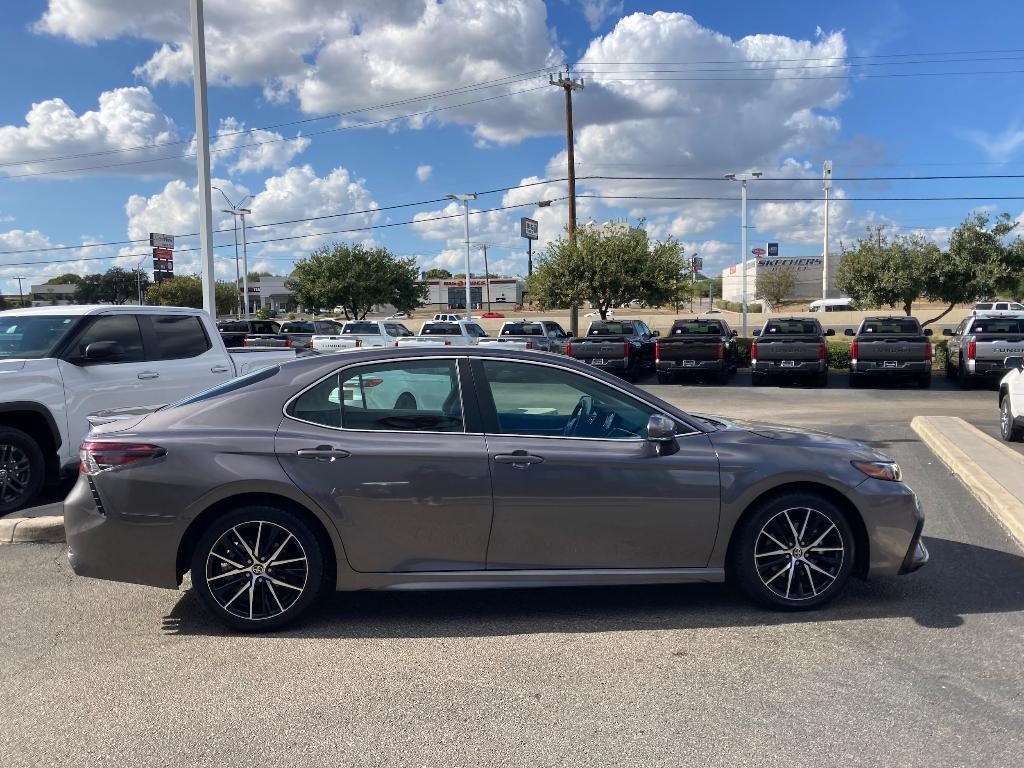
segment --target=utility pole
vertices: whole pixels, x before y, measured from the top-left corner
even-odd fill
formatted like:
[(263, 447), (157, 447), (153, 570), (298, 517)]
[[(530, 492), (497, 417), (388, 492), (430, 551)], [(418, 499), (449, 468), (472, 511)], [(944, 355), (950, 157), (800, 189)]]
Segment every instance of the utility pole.
[(825, 161), (823, 165), (824, 216), (823, 268), (822, 285), (822, 299), (828, 299), (829, 275), (829, 260), (828, 256), (829, 242), (829, 194), (832, 184), (832, 161)]
[(24, 303), (22, 285), (22, 281), (29, 278), (22, 276), (17, 276), (12, 278), (18, 282), (19, 298), (19, 308), (24, 308)]
[(747, 181), (760, 178), (764, 173), (760, 171), (752, 171), (747, 173), (734, 173), (726, 174), (724, 178), (728, 180), (741, 182), (741, 271), (742, 335), (747, 337), (748, 327), (747, 269), (748, 258), (747, 253)]
[[(560, 87), (564, 90), (565, 98), (565, 106), (568, 176), (568, 197), (569, 209), (567, 230), (570, 239), (575, 243), (576, 217), (576, 202), (574, 156), (574, 135), (572, 111), (572, 91), (584, 88), (584, 79), (574, 80), (571, 76), (569, 67), (566, 63), (565, 73), (559, 73), (557, 80), (554, 75), (549, 75), (549, 84)], [(578, 304), (574, 299), (570, 312), (570, 331), (573, 336), (578, 335)]]
[(211, 170), (206, 73), (203, 0), (190, 0), (190, 15), (194, 73), (194, 95), (196, 131), (198, 184), (200, 224), (201, 270), (203, 289), (203, 308), (210, 314), (211, 318), (216, 319), (215, 281), (210, 183)]
[(486, 297), (487, 312), (491, 312), (491, 302), (489, 282), (489, 271), (487, 253), (488, 244), (484, 243), (476, 243), (475, 245), (482, 250), (485, 269), (484, 274)]
[(465, 286), (466, 320), (472, 320), (471, 309), (471, 285), (470, 262), (469, 209), (469, 201), (477, 199), (477, 193), (456, 194), (448, 194), (447, 198), (464, 203), (465, 258)]

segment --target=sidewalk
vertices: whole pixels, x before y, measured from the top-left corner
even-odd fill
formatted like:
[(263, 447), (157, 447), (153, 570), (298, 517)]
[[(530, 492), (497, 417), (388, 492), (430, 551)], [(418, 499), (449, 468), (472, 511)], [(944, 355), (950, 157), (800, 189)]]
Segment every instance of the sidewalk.
[(12, 516), (0, 517), (0, 544), (23, 543), (60, 543), (66, 541), (63, 522), (63, 501), (55, 503), (31, 508)]
[(957, 417), (941, 416), (918, 416), (912, 420), (911, 427), (950, 470), (1008, 530), (1015, 539), (1024, 547), (1024, 456)]

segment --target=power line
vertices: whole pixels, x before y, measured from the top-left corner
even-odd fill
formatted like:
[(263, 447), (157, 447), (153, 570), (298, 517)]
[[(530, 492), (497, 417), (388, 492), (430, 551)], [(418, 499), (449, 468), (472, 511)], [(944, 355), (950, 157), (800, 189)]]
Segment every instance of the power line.
[(758, 77), (609, 77), (601, 78), (600, 82), (766, 82), (770, 83), (791, 80), (830, 80), (927, 77), (970, 75), (1017, 74), (1024, 73), (1024, 69), (953, 71), (939, 72), (893, 73), (826, 75), (792, 76), (782, 76), (766, 78)]
[(585, 63), (592, 64), (634, 64), (657, 65), (712, 64), (771, 63), (780, 62), (821, 61), (839, 59), (858, 60), (878, 58), (903, 58), (907, 57), (977, 55), (1024, 53), (1024, 49), (988, 49), (986, 50), (926, 52), (882, 54), (869, 54), (855, 55), (765, 59), (698, 60), (682, 61), (644, 61), (640, 62), (622, 61), (595, 61), (583, 59), (578, 61), (577, 65)]

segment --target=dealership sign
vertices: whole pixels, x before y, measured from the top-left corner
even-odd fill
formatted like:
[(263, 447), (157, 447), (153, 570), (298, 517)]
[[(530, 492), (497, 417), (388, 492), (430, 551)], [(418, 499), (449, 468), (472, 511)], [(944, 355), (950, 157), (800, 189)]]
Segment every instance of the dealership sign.
[(521, 217), (520, 221), (521, 227), (521, 237), (531, 240), (537, 240), (539, 237), (539, 229), (537, 221), (526, 217)]

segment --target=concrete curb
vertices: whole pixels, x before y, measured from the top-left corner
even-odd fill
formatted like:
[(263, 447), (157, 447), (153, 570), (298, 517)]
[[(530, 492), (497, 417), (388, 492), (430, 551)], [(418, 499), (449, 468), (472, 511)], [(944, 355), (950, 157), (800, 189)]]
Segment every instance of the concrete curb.
[[(1012, 471), (1007, 478), (1024, 473), (1024, 457), (957, 417), (931, 416), (918, 416), (912, 420), (911, 427), (922, 440), (951, 471), (1007, 529), (1020, 544), (1024, 547), (1024, 500), (1010, 491), (999, 479), (982, 466), (965, 450), (971, 440), (976, 440), (984, 450), (997, 452), (1003, 465)], [(958, 441), (947, 435), (948, 430), (966, 439)]]
[(64, 521), (63, 516), (53, 515), (48, 516), (28, 517), (0, 518), (0, 544), (39, 543), (63, 543), (65, 539)]

